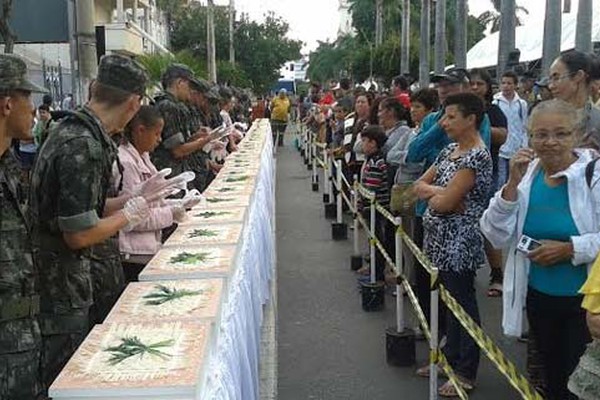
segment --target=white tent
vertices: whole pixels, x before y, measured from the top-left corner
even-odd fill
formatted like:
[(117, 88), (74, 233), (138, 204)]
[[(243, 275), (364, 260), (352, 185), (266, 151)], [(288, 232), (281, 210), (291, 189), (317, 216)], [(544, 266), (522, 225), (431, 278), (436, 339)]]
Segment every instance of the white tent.
[[(543, 37), (544, 26), (543, 21), (531, 22), (526, 25), (516, 28), (516, 48), (520, 50), (520, 62), (528, 62), (541, 59), (542, 55)], [(499, 31), (484, 38), (469, 50), (467, 54), (467, 64), (468, 68), (478, 68), (491, 67), (497, 65), (498, 53)], [(567, 14), (562, 14), (562, 35), (561, 52), (575, 48), (576, 18), (576, 13), (571, 13)], [(592, 42), (600, 42), (600, 4), (594, 4), (594, 11), (592, 33)]]

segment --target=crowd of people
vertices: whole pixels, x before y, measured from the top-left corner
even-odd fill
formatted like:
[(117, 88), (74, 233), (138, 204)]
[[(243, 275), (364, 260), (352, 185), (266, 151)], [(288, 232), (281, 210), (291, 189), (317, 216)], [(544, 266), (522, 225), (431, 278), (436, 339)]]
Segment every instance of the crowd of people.
[[(178, 223), (186, 218), (186, 211), (200, 202), (202, 193), (244, 136), (250, 116), (249, 99), (246, 93), (235, 88), (213, 85), (196, 75), (184, 64), (171, 64), (162, 74), (161, 91), (148, 101), (149, 80), (146, 70), (134, 60), (121, 55), (108, 55), (101, 58), (96, 79), (90, 85), (88, 102), (72, 110), (54, 110), (47, 101), (35, 108), (32, 95), (46, 91), (29, 80), (26, 63), (18, 56), (0, 54), (0, 251), (0, 398), (8, 400), (45, 399), (50, 385), (94, 325), (103, 321), (128, 282), (134, 281)], [(26, 151), (21, 144), (34, 142), (36, 147)]]
[[(453, 68), (431, 76), (431, 87), (411, 90), (409, 76), (396, 76), (387, 91), (352, 85), (348, 78), (324, 88), (314, 83), (308, 96), (298, 105), (298, 115), (319, 141), (327, 144), (332, 157), (342, 160), (343, 172), (350, 183), (356, 179), (375, 195), (377, 202), (402, 218), (404, 228), (439, 271), (440, 281), (476, 323), (481, 323), (474, 281), (481, 267), (490, 268), (489, 297), (503, 297), (503, 333), (527, 342), (527, 370), (532, 383), (546, 399), (600, 399), (600, 359), (598, 349), (600, 274), (600, 261), (592, 268), (600, 253), (600, 193), (597, 183), (600, 171), (595, 161), (600, 154), (600, 91), (600, 61), (596, 56), (573, 50), (564, 53), (552, 63), (548, 76), (536, 80), (530, 72), (521, 77), (509, 69), (498, 78), (497, 87), (487, 70)], [(443, 304), (440, 311), (440, 335), (445, 337), (443, 351), (457, 375), (463, 390), (475, 389), (480, 355), (480, 348)], [(430, 277), (415, 258), (403, 255), (422, 309), (430, 315)], [(375, 233), (390, 255), (394, 254), (394, 226), (378, 214)], [(395, 286), (394, 271), (377, 251), (375, 279)], [(438, 388), (441, 397), (457, 397), (457, 389), (449, 381)], [(428, 377), (429, 366), (417, 369), (417, 375)], [(356, 273), (367, 276), (370, 271), (367, 263)], [(367, 214), (366, 200), (359, 202), (359, 212)]]

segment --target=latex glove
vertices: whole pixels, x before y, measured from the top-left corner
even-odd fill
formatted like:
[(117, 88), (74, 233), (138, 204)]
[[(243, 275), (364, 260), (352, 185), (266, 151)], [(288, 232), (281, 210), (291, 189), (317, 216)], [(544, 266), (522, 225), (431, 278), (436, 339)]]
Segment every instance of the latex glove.
[(163, 199), (168, 196), (180, 191), (186, 189), (188, 182), (192, 181), (195, 177), (195, 172), (187, 171), (169, 179), (165, 178), (171, 173), (171, 169), (166, 168), (162, 170), (150, 178), (134, 188), (132, 192), (132, 197), (142, 196), (149, 204)]
[(215, 141), (211, 143), (212, 147), (211, 150), (214, 151), (219, 151), (224, 149), (225, 148), (225, 144), (223, 142), (219, 141)]
[(137, 225), (143, 221), (148, 217), (150, 213), (150, 209), (147, 201), (143, 197), (140, 196), (129, 199), (121, 210), (128, 221), (128, 225), (124, 229), (126, 232), (131, 230)]
[(173, 219), (175, 222), (179, 223), (183, 222), (186, 218), (187, 214), (185, 208), (182, 206), (173, 206), (171, 208)]
[(193, 189), (189, 191), (188, 191), (182, 200), (183, 206), (186, 209), (190, 209), (201, 202), (202, 198), (201, 194), (200, 193), (197, 189)]

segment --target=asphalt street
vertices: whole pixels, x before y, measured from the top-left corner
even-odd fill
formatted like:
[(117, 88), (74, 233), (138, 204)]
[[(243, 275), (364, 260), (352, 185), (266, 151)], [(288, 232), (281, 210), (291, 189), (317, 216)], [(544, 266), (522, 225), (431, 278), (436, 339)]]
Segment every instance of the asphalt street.
[[(428, 381), (415, 375), (416, 367), (426, 364), (428, 356), (427, 342), (417, 343), (417, 366), (404, 368), (388, 366), (385, 359), (385, 329), (395, 322), (395, 298), (386, 295), (386, 310), (369, 313), (362, 311), (355, 273), (349, 267), (353, 231), (349, 230), (349, 241), (332, 242), (330, 222), (324, 218), (322, 191), (312, 193), (310, 174), (290, 138), (286, 136), (286, 146), (277, 150), (277, 195), (278, 307), (278, 400), (328, 399), (367, 399), (371, 400), (398, 399), (408, 400), (428, 398)], [(501, 300), (486, 298), (488, 270), (481, 270), (476, 283), (484, 329), (492, 335), (508, 357), (524, 372), (525, 345), (502, 337), (500, 333)], [(519, 395), (483, 355), (476, 389), (471, 394), (471, 399), (519, 399)]]

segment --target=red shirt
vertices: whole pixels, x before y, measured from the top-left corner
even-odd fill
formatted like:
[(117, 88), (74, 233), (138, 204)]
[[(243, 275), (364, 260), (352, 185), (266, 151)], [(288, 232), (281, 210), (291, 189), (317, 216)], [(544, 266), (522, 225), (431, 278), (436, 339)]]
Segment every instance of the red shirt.
[(411, 106), (410, 96), (407, 92), (401, 91), (394, 97), (408, 110), (410, 110)]

